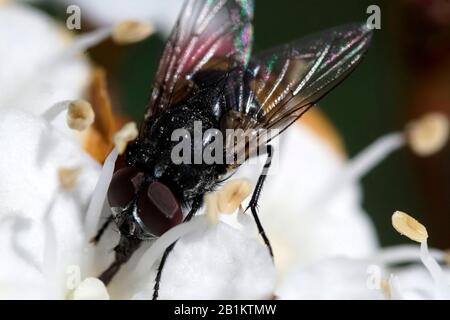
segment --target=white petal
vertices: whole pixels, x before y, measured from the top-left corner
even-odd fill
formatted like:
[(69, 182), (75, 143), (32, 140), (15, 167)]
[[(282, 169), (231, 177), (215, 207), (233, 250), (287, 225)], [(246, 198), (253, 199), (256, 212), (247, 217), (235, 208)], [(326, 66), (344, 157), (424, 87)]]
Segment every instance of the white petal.
[[(89, 75), (89, 66), (83, 57), (79, 56), (56, 63), (51, 60), (68, 45), (70, 41), (67, 30), (62, 26), (57, 24), (43, 13), (28, 6), (15, 3), (9, 3), (0, 7), (0, 64), (0, 109), (12, 106), (26, 110), (34, 114), (41, 114), (48, 108), (58, 101), (76, 99), (82, 96), (88, 83)], [(70, 132), (65, 123), (63, 114), (56, 122), (60, 125), (59, 128)], [(43, 69), (41, 65), (51, 63), (51, 69)]]
[(109, 300), (109, 295), (107, 290), (103, 282), (96, 278), (87, 278), (81, 282), (81, 283), (76, 289), (73, 294), (73, 300)]
[[(269, 299), (273, 293), (275, 282), (275, 270), (267, 248), (258, 241), (235, 229), (223, 223), (219, 223), (203, 232), (197, 232), (179, 240), (172, 253), (168, 259), (162, 275), (159, 299)], [(153, 280), (155, 275), (156, 265), (150, 274), (146, 288), (141, 289), (134, 295), (133, 299), (151, 299), (153, 292)]]
[[(0, 118), (0, 148), (5, 156), (0, 160), (0, 218), (14, 221), (18, 219), (29, 221), (30, 228), (18, 233), (13, 231), (13, 221), (3, 225), (5, 231), (0, 233), (3, 259), (9, 263), (0, 264), (0, 281), (26, 283), (40, 276), (39, 267), (45, 275), (49, 270), (44, 270), (45, 239), (52, 239), (48, 233), (54, 231), (55, 243), (51, 242), (56, 248), (56, 261), (53, 267), (54, 272), (51, 276), (52, 281), (47, 281), (54, 298), (62, 298), (65, 288), (66, 267), (73, 264), (80, 265), (83, 257), (85, 235), (82, 226), (85, 211), (99, 171), (99, 165), (84, 153), (79, 146), (55, 130), (40, 118), (22, 112), (12, 111), (4, 111)], [(76, 189), (69, 193), (59, 190), (58, 171), (59, 167), (80, 167), (81, 171)], [(18, 254), (11, 242), (17, 241), (32, 263), (27, 262)], [(46, 211), (50, 211), (50, 220), (46, 219)], [(41, 292), (45, 297), (45, 288)]]
[(42, 299), (51, 298), (52, 294), (41, 271), (41, 262), (33, 250), (35, 246), (33, 242), (40, 241), (42, 247), (42, 230), (29, 219), (18, 216), (14, 213), (6, 214), (0, 210), (0, 248), (3, 262), (0, 266), (0, 300), (7, 299)]
[[(407, 267), (394, 269), (392, 272), (396, 275), (397, 280), (401, 293), (403, 299), (447, 299), (450, 297), (440, 297), (436, 285), (428, 271), (421, 265), (414, 265)], [(446, 267), (443, 271), (447, 274), (448, 283), (450, 283), (450, 268)]]
[(279, 287), (276, 294), (279, 299), (385, 299), (379, 286), (373, 286), (370, 277), (377, 277), (373, 280), (381, 280), (383, 275), (381, 268), (378, 274), (371, 274), (372, 271), (367, 264), (355, 260), (339, 257), (322, 260), (306, 267), (301, 267), (290, 273)]

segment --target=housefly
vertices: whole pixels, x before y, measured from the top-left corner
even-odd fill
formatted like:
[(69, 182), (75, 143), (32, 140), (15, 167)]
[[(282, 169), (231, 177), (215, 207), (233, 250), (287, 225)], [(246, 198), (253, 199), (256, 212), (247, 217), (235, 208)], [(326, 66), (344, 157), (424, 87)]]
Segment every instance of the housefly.
[[(280, 134), (349, 75), (352, 70), (358, 65), (369, 45), (371, 32), (366, 25), (354, 24), (338, 27), (253, 55), (251, 54), (253, 5), (252, 0), (187, 0), (184, 6), (165, 47), (157, 72), (147, 110), (137, 139), (129, 144), (124, 155), (124, 166), (117, 166), (107, 193), (112, 215), (93, 240), (98, 241), (110, 221), (114, 221), (120, 233), (120, 242), (115, 248), (115, 261), (98, 277), (107, 285), (113, 277), (143, 241), (156, 238), (172, 227), (191, 218), (202, 206), (204, 195), (215, 189), (224, 178), (238, 168), (239, 164), (226, 162), (210, 163), (175, 163), (171, 157), (173, 149), (178, 142), (171, 139), (173, 131), (182, 128), (188, 133), (194, 134), (195, 122), (201, 122), (203, 132), (212, 129), (224, 133), (229, 130), (253, 130), (254, 134), (249, 137), (256, 141), (258, 146), (265, 146), (267, 151), (265, 170), (269, 167), (273, 150), (270, 144), (272, 137), (261, 135), (264, 130), (277, 129)], [(267, 171), (263, 171), (254, 190), (249, 207), (262, 237), (271, 253), (272, 249), (257, 215), (257, 204)], [(224, 157), (235, 159), (244, 151), (245, 160), (255, 155), (254, 150), (235, 148), (225, 148)], [(158, 298), (158, 292), (163, 265), (175, 243), (166, 250), (159, 267), (155, 285), (154, 298)], [(200, 150), (192, 148), (192, 152), (202, 152), (208, 147), (211, 138), (205, 134)], [(184, 219), (182, 208), (190, 208)]]

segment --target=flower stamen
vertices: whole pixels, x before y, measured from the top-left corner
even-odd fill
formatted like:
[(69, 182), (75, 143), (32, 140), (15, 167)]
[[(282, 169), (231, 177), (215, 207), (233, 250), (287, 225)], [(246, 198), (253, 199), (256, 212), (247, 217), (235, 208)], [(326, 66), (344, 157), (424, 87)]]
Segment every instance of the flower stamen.
[(57, 118), (61, 113), (67, 110), (67, 114), (66, 119), (67, 124), (70, 128), (75, 130), (82, 131), (89, 127), (93, 123), (95, 118), (95, 114), (92, 107), (90, 103), (81, 99), (76, 100), (67, 100), (61, 101), (56, 103), (43, 113), (42, 116), (47, 122), (51, 122)]
[(41, 115), (46, 121), (50, 123), (56, 119), (60, 114), (68, 109), (69, 105), (72, 101), (73, 100), (63, 100), (65, 101), (60, 101), (54, 104), (49, 108)]
[(421, 243), (427, 240), (428, 234), (426, 228), (415, 219), (405, 213), (400, 211), (396, 211), (392, 216), (392, 224), (395, 229), (401, 234), (416, 242)]
[(230, 214), (236, 211), (239, 207), (244, 199), (246, 199), (250, 194), (252, 189), (249, 181), (245, 179), (238, 179), (230, 181), (221, 188), (218, 193), (218, 198), (217, 207), (221, 213), (226, 213)]
[(76, 186), (81, 169), (79, 167), (71, 168), (67, 168), (63, 167), (58, 170), (58, 175), (60, 183), (61, 188), (66, 191), (70, 191), (74, 189)]
[(71, 102), (68, 107), (67, 116), (67, 123), (70, 128), (75, 130), (82, 131), (89, 127), (93, 123), (95, 118), (95, 114), (91, 105), (89, 102), (79, 99), (81, 100), (76, 100)]
[[(367, 263), (378, 264), (376, 265), (383, 264), (392, 265), (404, 263), (414, 262), (420, 260), (420, 249), (415, 245), (398, 245), (385, 248), (381, 250), (375, 255), (367, 259)], [(447, 257), (446, 253), (440, 250), (436, 249), (431, 249), (430, 252), (434, 259), (445, 264)]]
[(122, 154), (125, 150), (129, 142), (130, 142), (136, 139), (138, 135), (138, 131), (137, 126), (135, 122), (130, 122), (126, 124), (119, 130), (119, 131), (114, 134), (113, 139), (114, 143), (119, 154)]
[(423, 241), (420, 246), (421, 250), (421, 258), (422, 262), (425, 266), (432, 277), (435, 283), (438, 298), (439, 297), (446, 298), (446, 299), (450, 298), (450, 283), (448, 279), (444, 273), (442, 269), (435, 259), (430, 255), (428, 247), (427, 241)]
[(69, 47), (66, 48), (63, 52), (58, 55), (57, 59), (64, 59), (85, 51), (90, 48), (95, 46), (110, 37), (112, 37), (115, 42), (119, 44), (127, 44), (141, 41), (151, 35), (155, 30), (153, 26), (146, 22), (130, 20), (126, 20), (116, 24), (115, 26), (106, 27), (97, 29), (91, 32), (85, 33), (76, 37)]
[(311, 208), (315, 208), (325, 202), (324, 199), (328, 200), (339, 193), (335, 190), (341, 190), (347, 184), (354, 181), (358, 181), (378, 164), (384, 160), (390, 154), (405, 145), (405, 140), (403, 134), (399, 133), (390, 133), (378, 139), (352, 159), (348, 163), (338, 174), (327, 183), (323, 189), (306, 204), (302, 212), (312, 212)]
[(250, 195), (251, 191), (251, 185), (249, 181), (245, 179), (235, 179), (237, 180), (228, 181), (220, 190), (207, 194), (204, 198), (206, 206), (206, 217), (211, 224), (218, 224), (220, 213), (230, 214), (236, 211), (237, 209), (242, 207), (241, 205), (242, 201)]
[(438, 262), (432, 256), (429, 251), (427, 242), (428, 234), (426, 228), (416, 220), (404, 212), (396, 211), (392, 217), (392, 223), (395, 229), (401, 234), (406, 236), (412, 240), (420, 243), (420, 254), (421, 260), (435, 282), (436, 292), (438, 297), (450, 297), (450, 284)]
[(130, 20), (125, 20), (111, 27), (100, 28), (91, 32), (85, 33), (76, 37), (69, 47), (62, 52), (57, 59), (64, 59), (72, 56), (78, 53), (82, 53), (88, 49), (97, 45), (110, 37), (118, 44), (128, 44), (138, 42), (145, 39), (153, 33), (155, 29), (152, 25), (146, 22)]
[[(73, 58), (75, 56), (83, 53), (88, 49), (94, 47), (115, 34), (114, 39), (113, 40), (121, 44), (127, 44), (140, 41), (151, 35), (155, 29), (151, 24), (145, 22), (129, 21), (119, 22), (117, 25), (100, 28), (93, 31), (77, 35), (69, 45), (42, 62), (42, 64), (35, 68), (33, 72), (27, 77), (19, 87), (20, 88), (27, 88), (32, 85), (41, 78), (42, 74), (49, 74), (63, 62)], [(20, 91), (11, 93), (11, 97), (14, 97), (20, 93)]]
[(125, 20), (115, 25), (112, 31), (112, 38), (115, 43), (120, 44), (126, 44), (138, 42), (143, 40), (149, 36), (155, 31), (154, 27), (150, 24), (145, 22), (132, 20)]
[(326, 185), (324, 189), (308, 203), (302, 211), (309, 212), (310, 208), (323, 203), (323, 199), (331, 200), (329, 199), (337, 194), (336, 190), (340, 190), (346, 184), (350, 182), (359, 180), (388, 156), (395, 151), (408, 144), (417, 155), (430, 155), (438, 151), (444, 146), (448, 139), (450, 128), (449, 122), (446, 116), (439, 113), (431, 113), (418, 120), (407, 125), (405, 129), (406, 133), (400, 132), (396, 132), (385, 135), (378, 139), (352, 159), (340, 173)]
[(450, 130), (449, 119), (444, 115), (437, 112), (432, 112), (412, 122), (406, 126), (405, 134), (406, 134), (408, 144), (415, 154), (422, 156), (429, 156), (441, 150), (447, 142)]

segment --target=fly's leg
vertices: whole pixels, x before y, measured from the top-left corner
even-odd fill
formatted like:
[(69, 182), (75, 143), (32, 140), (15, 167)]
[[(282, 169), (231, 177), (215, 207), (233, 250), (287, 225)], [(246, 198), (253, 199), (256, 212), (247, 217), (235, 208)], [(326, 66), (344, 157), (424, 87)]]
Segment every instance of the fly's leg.
[(259, 233), (268, 249), (271, 256), (273, 259), (273, 252), (272, 247), (259, 218), (257, 212), (258, 201), (261, 194), (264, 183), (269, 169), (271, 165), (273, 153), (273, 148), (271, 145), (267, 145), (267, 158), (261, 174), (258, 179), (255, 189), (253, 192), (249, 205), (245, 211), (250, 209), (256, 224)]
[(106, 220), (100, 228), (97, 233), (97, 234), (89, 241), (95, 245), (99, 242), (102, 236), (108, 227), (109, 225), (113, 220), (113, 216), (111, 215), (109, 216), (108, 216)]
[(173, 243), (168, 247), (166, 249), (159, 264), (156, 277), (155, 278), (155, 282), (153, 295), (152, 300), (157, 300), (159, 295), (159, 290), (162, 273), (163, 268), (169, 255), (173, 249), (176, 243), (176, 241)]
[[(159, 264), (155, 281), (153, 296), (152, 300), (156, 300), (158, 299), (160, 283), (163, 269), (167, 259), (169, 255), (175, 246), (177, 241), (173, 243), (168, 247), (166, 249)], [(195, 214), (200, 208), (202, 204), (203, 199), (203, 195), (194, 200), (190, 211), (186, 217), (185, 218), (183, 222), (187, 222), (190, 221)]]
[(111, 264), (98, 278), (107, 286), (112, 279), (117, 273), (120, 269), (122, 265), (126, 263), (131, 257), (134, 252), (138, 249), (142, 241), (140, 239), (133, 237), (129, 237), (121, 235), (119, 243), (114, 249), (115, 253), (115, 260)]

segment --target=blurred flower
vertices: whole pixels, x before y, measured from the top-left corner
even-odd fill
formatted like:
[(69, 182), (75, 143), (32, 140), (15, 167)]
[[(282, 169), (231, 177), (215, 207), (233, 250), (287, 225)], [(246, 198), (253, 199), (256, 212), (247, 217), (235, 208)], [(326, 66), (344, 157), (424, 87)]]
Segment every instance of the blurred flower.
[(174, 23), (183, 4), (182, 0), (140, 0), (118, 1), (111, 1), (107, 3), (101, 0), (57, 0), (68, 5), (77, 5), (81, 8), (82, 18), (86, 17), (95, 24), (101, 26), (111, 25), (125, 19), (135, 19), (139, 20), (150, 21), (157, 27), (158, 31), (168, 34)]
[(291, 272), (281, 284), (275, 295), (280, 299), (362, 299), (377, 299), (375, 300), (384, 299), (383, 293), (379, 290), (372, 290), (368, 288), (367, 281), (369, 274), (367, 273), (369, 265), (361, 261), (343, 257), (331, 257), (306, 266), (300, 266)]
[[(318, 299), (351, 300), (414, 299), (449, 299), (449, 295), (443, 297), (436, 288), (436, 284), (426, 269), (417, 263), (419, 252), (415, 249), (415, 256), (408, 259), (402, 259), (402, 251), (407, 253), (412, 251), (408, 247), (388, 248), (385, 251), (397, 250), (398, 259), (392, 259), (391, 263), (415, 263), (411, 266), (399, 268), (382, 264), (383, 261), (372, 261), (368, 259), (351, 259), (343, 257), (331, 257), (306, 266), (300, 266), (290, 273), (280, 285), (276, 292), (277, 299)], [(450, 267), (443, 270), (450, 281)], [(445, 255), (441, 252), (436, 252), (440, 257)], [(380, 250), (379, 255), (384, 254), (383, 250)]]
[[(78, 98), (82, 96), (89, 83), (89, 62), (81, 55), (66, 56), (64, 60), (57, 60), (58, 55), (72, 43), (72, 37), (63, 27), (44, 14), (26, 5), (15, 2), (7, 2), (0, 5), (0, 57), (0, 110), (7, 108), (19, 108), (36, 115), (41, 114), (48, 108), (59, 101)], [(66, 133), (70, 132), (64, 124), (64, 117), (56, 121)]]
[[(404, 213), (396, 211), (392, 217), (392, 224), (398, 232), (421, 244), (419, 249), (413, 246), (400, 246), (383, 249), (371, 257), (364, 259), (351, 259), (340, 257), (329, 258), (306, 267), (299, 267), (287, 277), (278, 289), (277, 296), (281, 299), (431, 299), (450, 299), (450, 267), (441, 268), (440, 263), (449, 263), (449, 253), (436, 250), (429, 251), (426, 240), (428, 236), (426, 228), (416, 220)], [(394, 267), (398, 264), (413, 263), (411, 267)], [(417, 265), (418, 259), (422, 262), (423, 266)]]
[[(76, 99), (90, 95), (95, 112), (101, 115), (87, 132), (91, 142), (85, 146), (89, 153), (99, 161), (103, 161), (106, 155), (112, 148), (112, 135), (122, 121), (113, 117), (109, 98), (105, 92), (105, 72), (98, 68), (92, 68), (88, 59), (83, 53), (89, 48), (98, 44), (109, 37), (116, 39), (122, 44), (140, 41), (154, 32), (153, 27), (148, 23), (129, 20), (95, 30), (93, 32), (75, 36), (42, 12), (19, 2), (0, 3), (0, 76), (0, 109), (20, 109), (35, 115), (42, 115), (48, 118), (59, 130), (76, 139), (85, 138), (67, 126), (65, 114), (58, 112), (57, 103)], [(91, 146), (95, 144), (96, 150)]]

